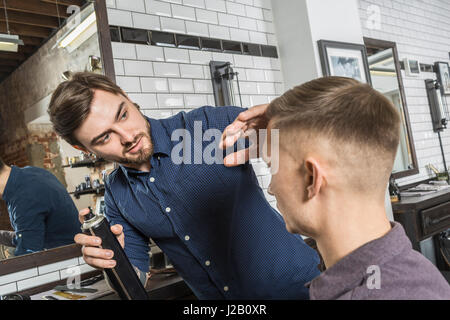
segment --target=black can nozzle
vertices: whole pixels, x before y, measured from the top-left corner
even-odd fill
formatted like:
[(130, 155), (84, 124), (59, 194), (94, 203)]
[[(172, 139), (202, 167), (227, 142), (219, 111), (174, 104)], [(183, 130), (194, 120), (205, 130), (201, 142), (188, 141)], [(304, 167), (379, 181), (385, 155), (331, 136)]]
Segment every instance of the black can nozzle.
[(95, 214), (93, 212), (91, 207), (88, 207), (89, 211), (89, 213), (88, 214), (84, 216), (84, 221), (86, 221), (91, 219), (95, 217)]

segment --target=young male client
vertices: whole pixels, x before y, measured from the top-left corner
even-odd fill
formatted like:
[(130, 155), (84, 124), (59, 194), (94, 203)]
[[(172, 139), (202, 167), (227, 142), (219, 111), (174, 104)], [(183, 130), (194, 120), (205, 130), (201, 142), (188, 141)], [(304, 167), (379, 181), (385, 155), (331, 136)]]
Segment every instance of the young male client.
[[(289, 91), (266, 107), (258, 107), (240, 114), (233, 124), (226, 129), (222, 140), (224, 146), (232, 145), (241, 132), (249, 128), (279, 129), (279, 157), (266, 156), (264, 160), (278, 171), (273, 172), (269, 192), (275, 195), (278, 207), (282, 214), (288, 231), (309, 236), (315, 239), (327, 269), (309, 283), (310, 299), (450, 299), (450, 286), (435, 266), (418, 252), (413, 250), (401, 224), (388, 221), (385, 210), (385, 192), (399, 142), (400, 117), (390, 101), (369, 86), (348, 78), (330, 77), (311, 81)], [(235, 164), (231, 155), (226, 164), (231, 167)], [(242, 158), (246, 153), (242, 151), (236, 159)], [(270, 133), (267, 142), (271, 144)]]

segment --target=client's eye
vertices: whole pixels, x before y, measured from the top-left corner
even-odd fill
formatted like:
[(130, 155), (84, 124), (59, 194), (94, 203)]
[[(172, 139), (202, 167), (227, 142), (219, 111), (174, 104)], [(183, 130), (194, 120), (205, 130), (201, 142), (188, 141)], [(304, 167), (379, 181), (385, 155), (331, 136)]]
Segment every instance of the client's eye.
[(121, 119), (125, 119), (127, 116), (127, 111), (123, 113)]

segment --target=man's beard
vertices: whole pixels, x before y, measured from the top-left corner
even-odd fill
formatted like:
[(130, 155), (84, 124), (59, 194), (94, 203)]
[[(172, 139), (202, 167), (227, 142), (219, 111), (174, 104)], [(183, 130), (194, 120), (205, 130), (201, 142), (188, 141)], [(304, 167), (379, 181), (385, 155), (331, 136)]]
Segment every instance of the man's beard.
[[(147, 132), (142, 132), (137, 135), (132, 142), (125, 144), (122, 152), (123, 156), (121, 157), (108, 157), (107, 160), (111, 161), (116, 162), (123, 165), (139, 165), (149, 161), (150, 157), (152, 156), (154, 151), (153, 147), (153, 143), (150, 132), (150, 126), (148, 122), (146, 122)], [(150, 144), (149, 146), (143, 147), (139, 151), (137, 155), (132, 158), (126, 156), (126, 154), (134, 144), (142, 138), (143, 139), (147, 138)]]

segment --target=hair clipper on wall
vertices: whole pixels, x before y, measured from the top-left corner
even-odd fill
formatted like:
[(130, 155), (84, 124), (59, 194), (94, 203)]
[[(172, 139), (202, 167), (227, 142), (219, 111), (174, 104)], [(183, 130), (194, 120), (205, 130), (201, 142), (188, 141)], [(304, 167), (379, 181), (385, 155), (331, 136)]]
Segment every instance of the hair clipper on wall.
[(86, 72), (80, 72), (72, 75), (70, 79), (60, 84), (54, 92), (49, 105), (48, 112), (55, 131), (59, 135), (65, 140), (72, 145), (81, 145), (74, 136), (74, 132), (83, 122), (89, 114), (91, 105), (94, 95), (94, 90), (103, 90), (114, 94), (126, 96), (122, 89), (107, 77), (99, 74)]

